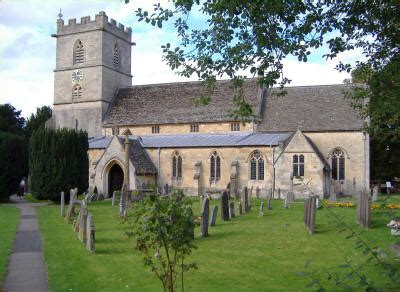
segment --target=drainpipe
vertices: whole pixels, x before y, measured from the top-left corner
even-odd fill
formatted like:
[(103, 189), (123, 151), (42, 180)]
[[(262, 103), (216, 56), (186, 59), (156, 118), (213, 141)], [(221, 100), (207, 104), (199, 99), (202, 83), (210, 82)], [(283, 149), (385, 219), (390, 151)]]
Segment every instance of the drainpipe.
[(160, 184), (160, 181), (159, 180), (161, 176), (160, 160), (160, 157), (161, 149), (159, 146), (158, 151), (158, 172), (156, 178), (156, 183), (159, 187)]
[(273, 172), (272, 175), (273, 180), (272, 181), (272, 198), (275, 198), (275, 147), (273, 147), (272, 150), (272, 169), (273, 167), (272, 172)]
[(129, 156), (130, 142), (128, 136), (129, 135), (126, 135), (125, 142), (125, 160), (124, 179), (124, 183), (126, 188), (124, 189), (128, 190), (130, 189), (129, 186)]

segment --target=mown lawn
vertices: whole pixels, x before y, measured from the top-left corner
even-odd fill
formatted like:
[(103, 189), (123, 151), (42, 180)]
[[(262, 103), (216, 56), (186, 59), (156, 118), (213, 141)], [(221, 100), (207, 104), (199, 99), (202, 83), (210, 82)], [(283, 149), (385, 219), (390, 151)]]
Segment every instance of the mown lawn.
[(6, 274), (7, 269), (8, 257), (11, 251), (12, 244), (15, 238), (16, 233), (18, 225), (20, 220), (19, 217), (20, 211), (16, 207), (8, 205), (0, 205), (0, 287), (2, 287)]
[[(199, 268), (188, 273), (186, 277), (186, 291), (258, 291), (287, 290), (294, 291), (305, 290), (310, 279), (299, 275), (307, 261), (311, 261), (309, 269), (317, 271), (323, 277), (325, 271), (336, 272), (342, 275), (347, 274), (348, 270), (338, 267), (344, 264), (344, 257), (350, 257), (355, 264), (366, 260), (362, 250), (355, 248), (354, 239), (346, 239), (347, 234), (339, 233), (326, 209), (318, 210), (316, 222), (316, 235), (310, 235), (306, 232), (303, 222), (303, 201), (295, 201), (288, 210), (283, 208), (283, 201), (273, 200), (273, 211), (266, 210), (263, 218), (258, 218), (258, 208), (260, 201), (254, 199), (252, 211), (225, 223), (218, 217), (216, 226), (209, 229), (209, 238), (200, 238), (196, 229), (196, 243), (198, 247), (189, 260), (196, 262)], [(52, 291), (158, 291), (162, 290), (159, 282), (148, 269), (144, 267), (141, 254), (134, 250), (132, 240), (123, 233), (130, 227), (118, 219), (118, 206), (112, 207), (110, 201), (91, 203), (88, 210), (93, 214), (96, 227), (96, 252), (92, 254), (88, 253), (68, 224), (61, 218), (58, 206), (38, 207), (39, 224), (44, 236), (44, 248), (49, 277), (49, 284)], [(390, 236), (390, 229), (385, 226), (388, 221), (387, 211), (374, 210), (372, 218), (372, 229), (364, 231), (355, 224), (356, 208), (331, 208), (338, 214), (367, 240), (371, 246), (378, 246), (391, 257), (390, 244), (395, 242), (395, 238)], [(388, 285), (380, 270), (371, 262), (366, 271), (368, 278), (383, 287)], [(193, 207), (195, 214), (199, 214), (199, 204), (196, 200)], [(327, 288), (333, 289), (338, 288), (323, 280)], [(220, 202), (212, 200), (210, 209)]]

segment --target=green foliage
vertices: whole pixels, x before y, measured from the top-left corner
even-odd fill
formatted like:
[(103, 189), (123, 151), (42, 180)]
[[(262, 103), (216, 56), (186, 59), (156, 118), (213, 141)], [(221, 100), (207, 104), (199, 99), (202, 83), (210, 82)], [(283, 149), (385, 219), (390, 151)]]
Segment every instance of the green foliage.
[(24, 118), (19, 115), (21, 115), (21, 111), (17, 111), (11, 104), (1, 104), (0, 107), (0, 131), (12, 133), (20, 136), (25, 135), (25, 130), (24, 128), (25, 124), (25, 120)]
[[(208, 87), (212, 86), (217, 78), (226, 77), (232, 78), (234, 87), (241, 87), (235, 80), (244, 78), (248, 75), (259, 76), (259, 82), (268, 87), (278, 84), (282, 87), (291, 81), (284, 77), (283, 60), (289, 56), (296, 56), (300, 62), (306, 62), (313, 50), (323, 46), (327, 46), (326, 58), (336, 58), (340, 53), (358, 48), (362, 50), (365, 60), (357, 63), (358, 72), (371, 67), (377, 76), (375, 84), (368, 84), (371, 88), (371, 102), (367, 111), (374, 120), (388, 127), (399, 127), (399, 63), (395, 60), (399, 57), (400, 35), (399, 31), (400, 15), (400, 7), (396, 0), (360, 1), (284, 1), (212, 0), (208, 1), (190, 0), (174, 0), (171, 8), (164, 8), (159, 4), (155, 4), (152, 13), (139, 8), (136, 12), (139, 21), (144, 21), (155, 27), (162, 28), (164, 22), (172, 21), (177, 33), (178, 46), (174, 47), (169, 43), (162, 46), (164, 58), (168, 65), (180, 75), (188, 77), (194, 75), (205, 81)], [(237, 110), (231, 115), (239, 116), (244, 120), (253, 120), (255, 116), (244, 99), (236, 95), (232, 97), (237, 105)], [(191, 10), (198, 10), (206, 24), (195, 28), (190, 19)], [(387, 134), (374, 121), (369, 129), (375, 135)], [(336, 69), (349, 72), (354, 68), (349, 64), (339, 63)], [(389, 136), (398, 139), (398, 130), (392, 131)], [(395, 75), (389, 79), (389, 71)], [(358, 75), (355, 81), (361, 81)]]
[(26, 129), (30, 135), (36, 130), (40, 128), (44, 129), (46, 121), (51, 118), (52, 114), (52, 110), (51, 107), (47, 106), (43, 106), (41, 107), (36, 109), (36, 113), (32, 113), (28, 119), (27, 120), (26, 125)]
[(197, 267), (193, 264), (184, 264), (185, 257), (191, 254), (192, 249), (195, 248), (194, 241), (194, 230), (195, 226), (193, 214), (191, 206), (191, 201), (180, 193), (175, 192), (172, 195), (163, 197), (153, 194), (146, 198), (143, 202), (134, 205), (132, 217), (132, 232), (127, 233), (135, 239), (135, 248), (144, 254), (144, 264), (149, 267), (152, 271), (162, 283), (164, 291), (173, 291), (177, 284), (176, 282), (179, 275), (181, 282), (181, 287), (184, 291), (184, 272), (192, 268)]
[(17, 191), (20, 182), (22, 178), (27, 176), (28, 168), (28, 159), (27, 142), (25, 136), (19, 136), (9, 132), (4, 132), (0, 131), (0, 153), (1, 157), (0, 161), (0, 202), (4, 202), (7, 201), (9, 196)]
[(31, 191), (34, 197), (41, 200), (46, 199), (59, 202), (61, 190), (68, 196), (70, 188), (78, 187), (81, 192), (87, 189), (88, 185), (88, 158), (87, 154), (88, 146), (88, 140), (86, 132), (67, 129), (56, 130), (48, 129), (39, 129), (32, 134), (29, 144), (29, 160), (31, 180)]

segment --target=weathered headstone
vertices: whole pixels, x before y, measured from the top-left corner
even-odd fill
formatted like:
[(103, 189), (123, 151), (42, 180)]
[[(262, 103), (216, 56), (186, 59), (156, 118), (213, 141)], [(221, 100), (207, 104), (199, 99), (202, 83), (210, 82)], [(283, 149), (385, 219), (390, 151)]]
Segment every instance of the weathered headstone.
[(87, 235), (86, 230), (87, 220), (88, 212), (86, 207), (82, 205), (81, 210), (81, 214), (79, 224), (79, 233), (78, 237), (81, 242), (86, 242)]
[(116, 205), (115, 204), (116, 195), (116, 191), (113, 191), (112, 200), (112, 206)]
[(242, 216), (243, 212), (242, 202), (239, 202), (238, 205), (238, 210), (240, 216), (241, 214)]
[(317, 196), (310, 196), (312, 197), (306, 199), (304, 203), (304, 223), (306, 228), (310, 234), (314, 234), (315, 230), (316, 207), (316, 204)]
[(210, 226), (215, 226), (216, 222), (217, 215), (218, 211), (218, 206), (214, 206), (211, 216), (210, 221)]
[(105, 198), (103, 194), (99, 194), (97, 198), (98, 201), (103, 201)]
[(65, 215), (65, 198), (63, 190), (61, 193), (61, 198), (60, 207), (61, 217), (64, 217)]
[(370, 227), (371, 217), (371, 198), (368, 193), (369, 192), (363, 191), (362, 190), (358, 197), (357, 212), (357, 218), (358, 224), (359, 224), (365, 228), (369, 228)]
[(244, 189), (244, 192), (242, 192), (242, 200), (241, 198), (243, 205), (245, 214), (247, 212), (249, 212), (249, 207), (248, 190), (246, 186)]
[(209, 216), (209, 199), (206, 197), (202, 202), (201, 218), (200, 227), (201, 233), (201, 237), (207, 237), (208, 235)]
[(95, 250), (95, 228), (94, 221), (91, 214), (90, 213), (87, 215), (86, 230), (87, 238), (86, 242), (87, 250), (91, 252), (94, 252)]
[(170, 185), (166, 184), (164, 186), (164, 194), (169, 194), (169, 190), (170, 192), (169, 187), (169, 186)]
[(293, 192), (291, 191), (287, 193), (286, 197), (288, 201), (288, 203), (291, 203), (295, 201), (295, 197)]
[(221, 199), (221, 214), (222, 220), (226, 221), (229, 220), (229, 201), (228, 194), (225, 190), (222, 194)]
[(374, 202), (378, 200), (378, 193), (379, 189), (377, 185), (376, 184), (373, 188), (372, 201)]
[(264, 213), (264, 201), (262, 201), (260, 206), (259, 213), (259, 217), (263, 217)]
[(272, 210), (272, 193), (268, 198), (268, 210)]
[(230, 219), (235, 218), (235, 212), (234, 203), (233, 201), (229, 203), (229, 217)]
[(75, 189), (71, 189), (70, 192), (70, 199), (68, 208), (67, 213), (65, 219), (68, 222), (70, 222), (72, 218), (74, 211), (74, 202), (76, 198), (76, 196)]

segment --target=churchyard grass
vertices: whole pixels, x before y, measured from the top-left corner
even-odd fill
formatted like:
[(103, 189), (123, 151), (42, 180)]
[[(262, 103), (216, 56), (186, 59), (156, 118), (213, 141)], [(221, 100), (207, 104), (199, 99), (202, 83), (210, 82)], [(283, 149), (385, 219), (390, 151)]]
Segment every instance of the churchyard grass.
[(6, 272), (7, 268), (8, 258), (11, 252), (11, 248), (14, 240), (19, 222), (19, 217), (20, 211), (16, 207), (9, 205), (0, 205), (0, 220), (1, 224), (0, 225), (0, 287), (2, 287)]
[[(282, 289), (305, 290), (311, 279), (297, 275), (304, 270), (305, 262), (310, 261), (309, 269), (319, 271), (320, 277), (326, 288), (335, 289), (332, 283), (325, 282), (326, 276), (323, 270), (336, 272), (344, 276), (349, 272), (339, 266), (344, 264), (344, 257), (351, 257), (355, 263), (363, 263), (366, 259), (361, 249), (356, 249), (354, 240), (346, 239), (346, 235), (336, 231), (335, 226), (328, 217), (327, 209), (318, 210), (316, 220), (316, 233), (310, 236), (303, 225), (303, 201), (297, 201), (290, 205), (290, 209), (284, 209), (282, 200), (272, 200), (272, 210), (265, 209), (263, 218), (258, 216), (260, 200), (253, 200), (251, 212), (235, 218), (229, 221), (222, 221), (220, 215), (220, 202), (215, 200), (210, 200), (210, 211), (215, 205), (219, 206), (216, 226), (209, 228), (210, 237), (200, 238), (199, 226), (195, 231), (197, 248), (186, 262), (197, 262), (198, 270), (189, 271), (185, 277), (185, 290), (190, 291), (262, 291)], [(96, 250), (94, 254), (89, 253), (68, 224), (59, 215), (59, 206), (47, 206), (38, 208), (39, 223), (44, 237), (44, 250), (48, 271), (50, 290), (55, 291), (162, 291), (159, 282), (148, 269), (144, 267), (141, 254), (133, 249), (133, 241), (123, 233), (130, 228), (128, 224), (119, 222), (118, 206), (112, 207), (110, 201), (90, 203), (88, 209), (93, 215), (96, 228)], [(334, 212), (341, 216), (346, 223), (359, 232), (373, 246), (378, 246), (391, 257), (390, 244), (396, 241), (386, 226), (389, 220), (385, 211), (373, 210), (371, 229), (363, 230), (356, 223), (356, 208), (333, 208)], [(387, 288), (387, 281), (382, 277), (381, 272), (374, 264), (370, 264), (366, 270), (367, 277), (382, 286)], [(195, 200), (193, 208), (196, 215), (200, 213), (199, 201)]]
[(52, 202), (49, 200), (41, 200), (34, 198), (32, 194), (28, 193), (26, 193), (23, 198), (25, 200), (31, 203), (43, 203)]

